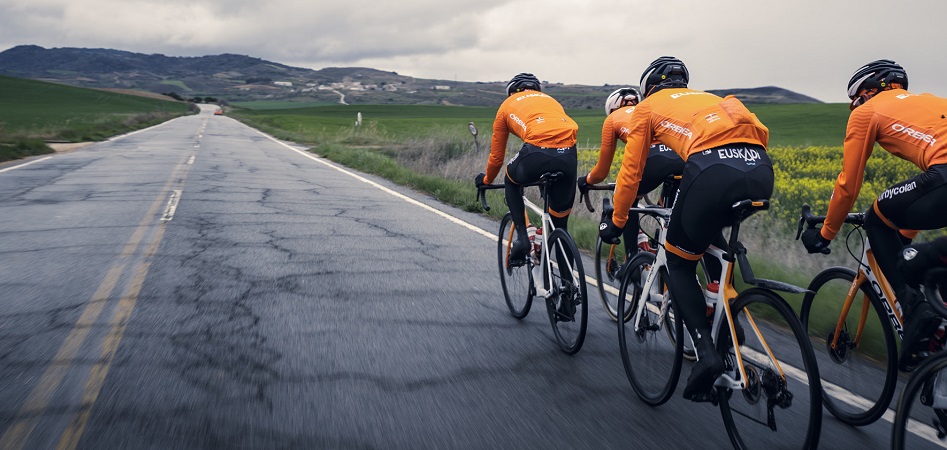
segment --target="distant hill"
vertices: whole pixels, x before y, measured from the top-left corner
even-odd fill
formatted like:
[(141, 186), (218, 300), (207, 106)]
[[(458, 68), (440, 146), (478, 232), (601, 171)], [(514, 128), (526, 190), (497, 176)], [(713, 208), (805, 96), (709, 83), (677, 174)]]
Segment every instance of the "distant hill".
[[(397, 73), (358, 67), (310, 69), (289, 66), (244, 55), (228, 54), (197, 57), (174, 57), (157, 54), (150, 55), (110, 49), (60, 48), (48, 49), (33, 45), (22, 45), (0, 52), (0, 75), (42, 80), (86, 87), (139, 90), (154, 93), (175, 93), (184, 97), (215, 97), (228, 101), (274, 100), (360, 104), (437, 104), (479, 106), (495, 106), (503, 99), (504, 81), (464, 82), (415, 78)], [(606, 95), (619, 86), (593, 86), (546, 83), (543, 88), (568, 108), (600, 108)], [(712, 90), (717, 95), (733, 94), (747, 103), (820, 103), (817, 99), (776, 87), (763, 87), (750, 89)]]

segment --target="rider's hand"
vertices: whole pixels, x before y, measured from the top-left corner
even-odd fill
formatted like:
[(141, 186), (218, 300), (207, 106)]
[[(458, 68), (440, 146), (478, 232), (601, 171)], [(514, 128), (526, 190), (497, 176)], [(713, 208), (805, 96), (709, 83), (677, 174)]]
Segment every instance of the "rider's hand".
[(599, 228), (599, 235), (604, 243), (613, 244), (619, 244), (623, 231), (623, 227), (619, 227), (615, 225), (612, 219), (612, 211), (610, 210), (603, 214)]
[(487, 184), (484, 180), (486, 176), (485, 173), (480, 173), (475, 176), (474, 181), (475, 185), (477, 189), (481, 189), (483, 186)]
[(821, 228), (812, 227), (806, 230), (802, 234), (801, 239), (809, 254), (817, 253), (830, 254), (830, 249), (828, 247), (831, 242), (830, 240), (824, 238), (821, 233)]
[(577, 187), (580, 192), (580, 193), (584, 195), (589, 189), (589, 183), (588, 183), (585, 175), (583, 175), (578, 177), (577, 182)]

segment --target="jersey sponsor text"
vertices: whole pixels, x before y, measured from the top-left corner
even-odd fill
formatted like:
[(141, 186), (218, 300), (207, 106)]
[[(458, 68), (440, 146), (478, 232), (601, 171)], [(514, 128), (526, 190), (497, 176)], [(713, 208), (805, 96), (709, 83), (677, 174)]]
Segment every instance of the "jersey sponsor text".
[(927, 143), (931, 146), (935, 145), (936, 139), (932, 135), (926, 134), (901, 124), (896, 123), (891, 126), (892, 130), (899, 133), (906, 134), (912, 138), (919, 139)]

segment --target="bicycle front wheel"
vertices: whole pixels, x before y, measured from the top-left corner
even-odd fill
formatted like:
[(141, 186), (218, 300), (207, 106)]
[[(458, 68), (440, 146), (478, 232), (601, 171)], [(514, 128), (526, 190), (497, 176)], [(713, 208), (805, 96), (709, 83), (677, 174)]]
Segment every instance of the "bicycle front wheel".
[(947, 392), (942, 391), (947, 385), (947, 354), (940, 354), (930, 358), (917, 368), (905, 387), (897, 406), (892, 437), (892, 448), (899, 449), (947, 448)]
[[(617, 275), (619, 268), (626, 262), (626, 256), (620, 244), (605, 244), (600, 238), (597, 239), (595, 257), (595, 275), (599, 294), (606, 312), (611, 319), (617, 321), (618, 319), (617, 291), (621, 281)], [(626, 311), (631, 312), (631, 308), (626, 308)]]
[[(564, 353), (573, 354), (579, 351), (583, 345), (586, 333), (588, 304), (584, 270), (580, 254), (571, 236), (564, 229), (557, 229), (549, 236), (549, 256), (553, 267), (551, 295), (547, 300), (547, 308), (552, 326), (558, 343)], [(545, 279), (540, 283), (547, 283)]]
[[(683, 352), (683, 339), (674, 339), (683, 335), (683, 321), (677, 319), (676, 307), (669, 294), (664, 289), (665, 272), (659, 273), (650, 291), (644, 293), (644, 285), (655, 261), (655, 256), (649, 252), (641, 252), (632, 258), (621, 281), (617, 305), (619, 316), (631, 315), (631, 320), (618, 322), (619, 345), (624, 369), (632, 388), (643, 401), (652, 406), (663, 404), (671, 397), (679, 379)], [(635, 316), (643, 300), (644, 304), (640, 316)]]
[[(742, 387), (731, 390), (729, 386), (718, 386), (721, 413), (734, 448), (817, 448), (821, 431), (822, 415), (821, 386), (818, 367), (804, 328), (790, 306), (776, 292), (752, 287), (740, 294), (731, 306), (731, 314), (735, 319), (736, 347), (728, 323), (721, 327), (716, 343), (725, 363), (727, 374)], [(742, 361), (745, 377), (740, 373), (738, 361)]]
[(843, 317), (845, 300), (852, 287), (856, 272), (844, 267), (832, 267), (815, 276), (808, 289), (813, 293), (805, 295), (800, 316), (816, 355), (823, 382), (823, 400), (827, 409), (840, 420), (850, 425), (861, 426), (873, 423), (884, 414), (893, 397), (897, 381), (897, 348), (892, 325), (888, 320), (885, 306), (867, 282), (859, 285), (847, 314)]
[(527, 257), (527, 264), (516, 266), (509, 265), (509, 258), (512, 244), (516, 237), (512, 215), (508, 213), (502, 218), (497, 242), (499, 273), (506, 303), (511, 314), (518, 319), (524, 318), (529, 312), (534, 294), (534, 290), (530, 271), (531, 263)]

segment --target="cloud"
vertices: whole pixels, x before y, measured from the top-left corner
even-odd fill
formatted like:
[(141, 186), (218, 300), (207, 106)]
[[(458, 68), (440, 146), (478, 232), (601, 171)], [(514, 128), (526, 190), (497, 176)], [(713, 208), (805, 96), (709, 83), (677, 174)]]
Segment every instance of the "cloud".
[(561, 0), (491, 0), (457, 2), (426, 0), (327, 2), (290, 0), (6, 0), (0, 5), (0, 50), (25, 43), (51, 47), (96, 47), (179, 56), (238, 53), (303, 67), (368, 66), (421, 78), (458, 79), (469, 81), (498, 81), (527, 70), (548, 81), (581, 84), (637, 84), (641, 71), (656, 57), (669, 54), (683, 59), (691, 71), (693, 87), (701, 89), (778, 86), (829, 101), (845, 101), (844, 86), (854, 68), (877, 58), (893, 58), (908, 69), (913, 89), (947, 95), (946, 62), (941, 56), (940, 20), (947, 15), (947, 1), (919, 0), (896, 7), (882, 0), (763, 2), (755, 0), (720, 0), (713, 2), (616, 0), (607, 4)]

